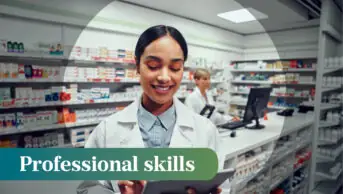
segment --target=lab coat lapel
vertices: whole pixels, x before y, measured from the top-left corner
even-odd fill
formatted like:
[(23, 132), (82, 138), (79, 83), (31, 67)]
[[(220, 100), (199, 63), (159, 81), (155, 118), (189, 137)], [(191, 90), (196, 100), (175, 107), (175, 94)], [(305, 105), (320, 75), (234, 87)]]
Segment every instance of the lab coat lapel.
[(203, 104), (207, 104), (214, 105), (214, 101), (213, 97), (208, 91), (208, 90), (206, 91), (207, 101), (206, 103), (206, 100), (202, 94), (201, 93), (199, 88), (197, 87), (196, 86), (195, 91), (196, 93), (199, 98), (199, 99)]
[(192, 131), (188, 129), (182, 127), (177, 124), (176, 124), (174, 129), (170, 144), (169, 148), (170, 146), (171, 148), (180, 147), (194, 147), (193, 137), (192, 135)]
[(174, 102), (176, 110), (177, 118), (177, 120), (174, 128), (173, 133), (170, 144), (170, 147), (193, 147), (195, 146), (196, 136), (192, 121), (191, 112), (187, 109), (185, 105), (180, 102), (177, 98), (174, 98)]
[[(144, 144), (141, 133), (139, 128), (137, 116), (138, 106), (140, 102), (140, 98), (137, 99), (125, 109), (118, 113), (118, 127), (122, 128), (119, 135), (119, 141), (120, 147), (144, 147)], [(173, 132), (170, 144), (170, 147), (194, 147), (196, 142), (196, 134), (194, 128), (193, 122), (192, 113), (186, 106), (176, 98), (175, 96), (173, 100), (176, 109), (177, 119)]]
[(125, 126), (125, 131), (119, 138), (119, 142), (121, 147), (141, 148), (144, 147), (144, 144), (139, 127), (137, 123), (136, 123), (129, 126)]
[(138, 106), (140, 102), (140, 98), (137, 98), (134, 102), (130, 104), (127, 108), (119, 112), (118, 113), (118, 127), (122, 127), (121, 128), (119, 136), (119, 141), (120, 147), (126, 147), (139, 148), (144, 147), (144, 144), (141, 133), (139, 128), (137, 116)]

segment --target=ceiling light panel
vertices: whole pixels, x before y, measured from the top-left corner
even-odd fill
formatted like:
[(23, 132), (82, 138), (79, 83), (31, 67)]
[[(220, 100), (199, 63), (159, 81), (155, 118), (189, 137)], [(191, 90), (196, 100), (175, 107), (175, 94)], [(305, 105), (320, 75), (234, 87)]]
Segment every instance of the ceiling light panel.
[(221, 13), (217, 14), (217, 16), (235, 23), (240, 23), (247, 22), (264, 19), (267, 19), (268, 17), (267, 15), (260, 12), (252, 8), (245, 8), (237, 10)]

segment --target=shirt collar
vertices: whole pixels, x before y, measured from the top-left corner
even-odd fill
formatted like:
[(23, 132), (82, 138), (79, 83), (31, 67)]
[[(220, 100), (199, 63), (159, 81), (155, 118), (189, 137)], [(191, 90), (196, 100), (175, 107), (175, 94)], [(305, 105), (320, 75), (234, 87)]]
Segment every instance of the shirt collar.
[(140, 126), (147, 130), (150, 130), (154, 124), (157, 118), (159, 119), (162, 124), (167, 130), (171, 128), (175, 123), (176, 121), (176, 114), (175, 107), (174, 103), (169, 109), (168, 108), (165, 112), (158, 116), (156, 116), (151, 113), (145, 109), (142, 105), (142, 103), (139, 103), (138, 114), (138, 119)]
[(176, 117), (175, 106), (174, 103), (170, 108), (160, 115), (158, 117), (162, 124), (167, 130), (171, 128), (175, 124), (176, 120)]
[[(202, 95), (200, 89), (197, 87), (195, 87), (195, 92), (197, 92), (201, 97)], [(208, 95), (208, 90), (205, 91), (206, 95)]]
[(156, 116), (155, 116), (144, 108), (142, 105), (141, 101), (139, 104), (138, 111), (138, 117), (139, 125), (146, 130), (150, 130), (155, 122), (157, 118)]
[[(197, 87), (196, 86), (195, 91), (199, 96), (200, 98), (206, 102), (206, 100), (204, 96), (202, 94), (199, 88)], [(209, 93), (208, 95), (208, 90), (206, 90), (205, 93), (208, 99)]]

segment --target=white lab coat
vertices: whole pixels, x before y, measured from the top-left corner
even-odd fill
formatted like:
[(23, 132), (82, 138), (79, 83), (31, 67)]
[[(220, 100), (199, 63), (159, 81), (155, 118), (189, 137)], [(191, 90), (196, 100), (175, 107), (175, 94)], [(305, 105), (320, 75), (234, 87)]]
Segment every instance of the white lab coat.
[[(89, 137), (85, 145), (85, 148), (142, 148), (144, 145), (138, 123), (137, 114), (138, 108), (142, 98), (138, 98), (126, 108), (110, 116), (101, 122), (93, 131)], [(178, 147), (187, 148), (209, 148), (217, 152), (219, 168), (218, 171), (222, 169), (224, 164), (223, 157), (218, 153), (222, 153), (219, 149), (220, 140), (218, 131), (211, 121), (193, 112), (175, 97), (173, 98), (175, 106), (177, 118), (169, 147), (174, 148)], [(78, 187), (78, 193), (87, 193), (87, 189), (93, 186), (100, 185), (116, 193), (120, 193), (119, 189), (117, 185), (117, 181), (85, 181)]]
[[(206, 105), (207, 104), (214, 106), (215, 106), (215, 102), (212, 95), (207, 92), (206, 95), (207, 95), (208, 103), (206, 103), (206, 100), (202, 95), (199, 88), (197, 86), (190, 95), (188, 95), (185, 101), (186, 106), (187, 106), (193, 110), (196, 113), (200, 114), (201, 111)], [(220, 114), (217, 110), (216, 108), (210, 118), (211, 121), (216, 125), (223, 124), (231, 120), (232, 118), (231, 116), (227, 115)]]

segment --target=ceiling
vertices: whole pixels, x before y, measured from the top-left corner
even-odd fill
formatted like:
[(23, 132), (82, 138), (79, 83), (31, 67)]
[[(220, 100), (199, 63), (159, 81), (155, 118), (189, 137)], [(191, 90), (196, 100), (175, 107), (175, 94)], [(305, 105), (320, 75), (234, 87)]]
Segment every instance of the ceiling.
[[(302, 4), (298, 3), (302, 1), (306, 2), (307, 0), (230, 0), (175, 0), (171, 1), (163, 0), (120, 0), (124, 2), (137, 5), (164, 12), (200, 22), (227, 30), (237, 33), (245, 35), (258, 33), (262, 33), (268, 31), (276, 31), (304, 27), (318, 26), (319, 22), (318, 15), (313, 14), (309, 15), (309, 10)], [(218, 17), (217, 14), (220, 13), (240, 9), (242, 8), (252, 8), (269, 16), (267, 17), (269, 18), (258, 21), (254, 21), (237, 24)], [(310, 0), (314, 2), (319, 0)]]

